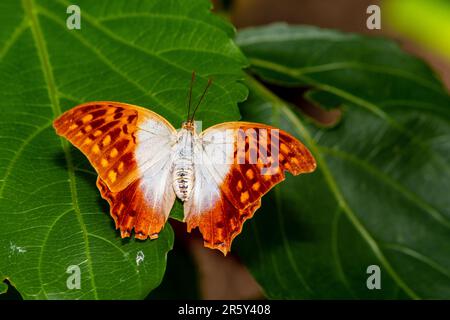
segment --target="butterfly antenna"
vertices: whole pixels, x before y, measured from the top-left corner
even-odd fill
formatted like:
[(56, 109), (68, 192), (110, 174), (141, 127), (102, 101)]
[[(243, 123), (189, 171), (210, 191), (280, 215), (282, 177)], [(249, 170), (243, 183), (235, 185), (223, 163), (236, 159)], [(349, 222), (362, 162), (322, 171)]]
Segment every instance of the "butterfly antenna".
[(192, 74), (188, 96), (188, 106), (187, 121), (189, 120), (190, 110), (191, 109), (192, 91), (193, 85), (195, 81), (195, 71), (193, 71)]
[(212, 83), (212, 79), (210, 78), (209, 77), (208, 82), (197, 104), (194, 109), (193, 114), (190, 120), (191, 121), (195, 120), (194, 119), (195, 114), (198, 108), (206, 94), (208, 90)]

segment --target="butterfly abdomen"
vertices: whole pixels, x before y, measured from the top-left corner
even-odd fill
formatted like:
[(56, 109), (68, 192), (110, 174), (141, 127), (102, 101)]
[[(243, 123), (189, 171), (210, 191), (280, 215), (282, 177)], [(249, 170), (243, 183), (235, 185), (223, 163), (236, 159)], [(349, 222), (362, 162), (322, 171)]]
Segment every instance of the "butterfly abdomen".
[(179, 199), (183, 201), (187, 201), (191, 194), (193, 188), (194, 182), (193, 148), (193, 138), (191, 132), (186, 130), (182, 130), (179, 134), (178, 146), (176, 151), (175, 158), (173, 164), (173, 186), (175, 193)]
[(173, 184), (174, 190), (177, 196), (180, 200), (185, 201), (189, 199), (191, 193), (193, 188), (194, 178), (194, 172), (192, 164), (190, 164), (186, 163), (181, 163), (175, 164), (173, 174)]

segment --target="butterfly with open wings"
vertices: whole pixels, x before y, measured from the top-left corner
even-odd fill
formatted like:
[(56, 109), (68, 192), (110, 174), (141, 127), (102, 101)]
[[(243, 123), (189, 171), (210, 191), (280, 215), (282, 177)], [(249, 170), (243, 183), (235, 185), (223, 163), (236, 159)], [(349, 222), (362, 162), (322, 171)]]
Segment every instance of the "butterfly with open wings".
[(232, 240), (241, 232), (243, 224), (261, 206), (261, 197), (285, 178), (284, 170), (296, 175), (314, 171), (316, 166), (315, 159), (304, 145), (294, 137), (279, 129), (263, 124), (247, 122), (227, 122), (215, 125), (198, 134), (194, 115), (212, 81), (207, 86), (190, 116), (192, 87), (195, 77), (193, 73), (189, 94), (189, 106), (187, 120), (178, 131), (163, 117), (145, 108), (124, 103), (103, 101), (85, 103), (67, 111), (53, 122), (56, 132), (67, 139), (84, 153), (98, 174), (97, 184), (102, 196), (110, 204), (110, 213), (123, 237), (130, 237), (133, 229), (136, 238), (144, 240), (148, 238), (156, 239), (166, 222), (176, 198), (180, 199), (184, 206), (184, 218), (189, 232), (198, 226), (206, 247), (221, 250), (225, 256), (230, 250)]

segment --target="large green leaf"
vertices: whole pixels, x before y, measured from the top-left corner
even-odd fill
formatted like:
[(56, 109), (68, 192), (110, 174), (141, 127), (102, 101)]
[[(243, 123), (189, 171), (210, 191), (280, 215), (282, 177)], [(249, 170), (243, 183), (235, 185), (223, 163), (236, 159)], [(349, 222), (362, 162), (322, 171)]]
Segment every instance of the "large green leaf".
[[(186, 116), (186, 95), (193, 69), (199, 77), (193, 94), (197, 98), (210, 75), (215, 81), (204, 103), (197, 114), (205, 127), (222, 121), (239, 119), (236, 103), (246, 97), (246, 88), (238, 82), (245, 59), (232, 41), (233, 28), (209, 12), (210, 5), (207, 0), (184, 1), (166, 0), (130, 1), (76, 1), (81, 10), (81, 30), (69, 30), (66, 26), (68, 1), (9, 1), (0, 1), (0, 109), (1, 113), (0, 144), (0, 280), (8, 278), (25, 299), (42, 298), (58, 299), (63, 298), (143, 298), (160, 283), (165, 270), (166, 255), (173, 245), (173, 232), (168, 224), (157, 241), (122, 240), (114, 228), (107, 204), (100, 198), (95, 186), (95, 175), (84, 157), (64, 140), (57, 137), (51, 126), (52, 120), (62, 112), (80, 103), (95, 100), (113, 100), (149, 107), (165, 117), (177, 127)], [(81, 270), (81, 289), (69, 290), (66, 285), (67, 267), (77, 264)]]
[[(240, 255), (270, 298), (450, 298), (450, 292), (450, 143), (450, 97), (440, 82), (424, 63), (406, 54), (393, 43), (386, 40), (307, 27), (277, 25), (245, 30), (238, 35), (237, 42), (251, 63), (251, 71), (267, 82), (279, 85), (310, 88), (305, 98), (326, 108), (340, 106), (343, 114), (340, 124), (330, 129), (318, 128), (293, 107), (254, 79), (249, 77), (250, 99), (242, 105), (241, 111), (246, 120), (269, 122), (294, 134), (304, 141), (316, 157), (318, 166), (315, 173), (297, 177), (290, 177), (263, 200), (262, 207), (244, 231), (245, 236), (237, 240)], [(366, 281), (369, 276), (366, 272), (368, 265), (378, 265), (381, 269), (381, 289), (367, 290)]]

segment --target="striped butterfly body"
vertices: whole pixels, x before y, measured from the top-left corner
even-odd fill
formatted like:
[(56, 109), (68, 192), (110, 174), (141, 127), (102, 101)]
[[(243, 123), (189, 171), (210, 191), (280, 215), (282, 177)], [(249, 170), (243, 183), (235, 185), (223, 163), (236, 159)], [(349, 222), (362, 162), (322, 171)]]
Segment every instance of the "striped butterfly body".
[(178, 131), (163, 117), (145, 108), (117, 102), (91, 102), (76, 107), (66, 112), (53, 122), (56, 132), (67, 139), (85, 154), (98, 174), (97, 184), (102, 196), (110, 205), (110, 213), (123, 238), (130, 236), (133, 230), (137, 239), (157, 238), (167, 220), (175, 199), (179, 198), (184, 204), (184, 217), (188, 230), (199, 227), (204, 239), (205, 246), (221, 250), (225, 254), (230, 250), (232, 239), (241, 232), (244, 221), (252, 217), (261, 204), (261, 197), (284, 178), (284, 170), (296, 175), (314, 171), (316, 166), (314, 158), (304, 145), (286, 132), (266, 125), (246, 122), (228, 122), (216, 125), (198, 133), (193, 119), (186, 121)]
[(194, 136), (192, 131), (183, 127), (178, 136), (176, 145), (177, 145), (173, 162), (172, 174), (173, 176), (173, 187), (177, 197), (184, 202), (188, 200), (192, 192), (195, 175), (194, 174), (194, 159), (193, 152)]

